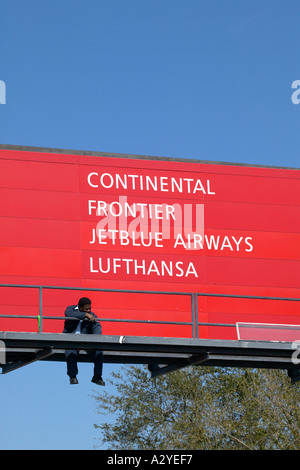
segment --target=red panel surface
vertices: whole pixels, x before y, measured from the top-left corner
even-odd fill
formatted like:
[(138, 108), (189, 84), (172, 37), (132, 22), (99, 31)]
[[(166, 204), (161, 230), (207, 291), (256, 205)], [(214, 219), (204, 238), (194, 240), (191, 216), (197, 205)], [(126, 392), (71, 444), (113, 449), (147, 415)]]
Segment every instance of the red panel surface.
[(0, 250), (1, 270), (8, 276), (23, 276), (25, 281), (28, 276), (36, 277), (37, 285), (39, 282), (39, 277), (45, 277), (60, 278), (58, 277), (81, 278), (80, 251), (70, 250), (40, 248), (1, 246)]
[(0, 220), (1, 227), (0, 238), (0, 246), (37, 247), (64, 249), (80, 249), (80, 240), (79, 223), (73, 221), (59, 220), (36, 219), (11, 217), (7, 218), (3, 217)]
[[(43, 315), (62, 317), (61, 320), (43, 320), (44, 331), (62, 332), (64, 311), (68, 304), (75, 304), (84, 293), (92, 298), (94, 311), (103, 321), (103, 331), (107, 334), (119, 334), (192, 337), (192, 326), (175, 324), (179, 322), (189, 323), (193, 320), (191, 310), (191, 296), (102, 292), (89, 291), (89, 288), (172, 292), (229, 294), (300, 298), (300, 171), (275, 168), (261, 168), (233, 165), (165, 161), (157, 159), (78, 155), (51, 152), (0, 150), (0, 283), (45, 286), (81, 287), (87, 290), (43, 290)], [(299, 302), (267, 301), (218, 297), (214, 298), (198, 297), (198, 322), (234, 323), (243, 321), (300, 324)], [(5, 318), (5, 315), (37, 315), (39, 311), (38, 289), (1, 288), (5, 299), (0, 308), (0, 330), (37, 331), (37, 320)], [(199, 336), (236, 339), (235, 328), (199, 326)], [(135, 323), (134, 320), (172, 322), (173, 325)], [(130, 320), (134, 323), (115, 322), (110, 319)]]
[(78, 197), (77, 193), (59, 192), (32, 189), (27, 190), (16, 188), (0, 188), (0, 204), (1, 216), (11, 217), (48, 219), (61, 220), (80, 220), (80, 215), (78, 212)]
[(38, 189), (37, 190), (63, 191), (76, 192), (78, 189), (78, 182), (77, 169), (76, 165), (62, 163), (48, 162), (40, 162), (27, 160), (21, 161), (18, 159), (5, 159), (5, 151), (4, 153), (4, 158), (1, 158), (0, 163), (0, 186), (7, 188)]

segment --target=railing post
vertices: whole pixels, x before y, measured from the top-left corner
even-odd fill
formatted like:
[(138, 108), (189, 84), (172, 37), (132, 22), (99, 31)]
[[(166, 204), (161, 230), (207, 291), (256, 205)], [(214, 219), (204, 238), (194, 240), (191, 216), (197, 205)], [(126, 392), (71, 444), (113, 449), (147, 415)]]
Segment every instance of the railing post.
[(42, 292), (42, 288), (43, 287), (39, 286), (39, 308), (38, 325), (38, 332), (42, 332), (43, 330), (43, 303)]
[(194, 320), (195, 324), (196, 338), (199, 339), (199, 335), (198, 320), (198, 298), (197, 293), (194, 293), (194, 313), (195, 311)]
[(198, 339), (199, 338), (198, 325), (198, 302), (197, 295), (196, 293), (192, 293), (191, 295), (191, 299), (192, 319), (192, 335), (194, 339)]
[(192, 338), (195, 339), (196, 337), (196, 333), (195, 316), (195, 309), (194, 294), (192, 293), (190, 294), (191, 300), (191, 310), (192, 328)]

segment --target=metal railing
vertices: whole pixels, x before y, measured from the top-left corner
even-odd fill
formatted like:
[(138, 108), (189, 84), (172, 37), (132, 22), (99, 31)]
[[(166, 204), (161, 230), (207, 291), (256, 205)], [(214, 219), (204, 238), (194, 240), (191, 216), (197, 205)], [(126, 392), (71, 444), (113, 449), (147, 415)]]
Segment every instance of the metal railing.
[[(18, 315), (0, 314), (0, 318), (27, 319), (33, 319), (37, 320), (37, 328), (38, 332), (43, 332), (43, 320), (66, 320), (65, 316), (53, 316), (43, 315), (43, 290), (50, 290), (80, 291), (89, 292), (118, 293), (141, 294), (161, 295), (182, 296), (186, 296), (190, 298), (190, 309), (191, 321), (174, 321), (152, 320), (131, 319), (117, 318), (100, 318), (100, 322), (137, 323), (151, 324), (172, 325), (183, 325), (192, 327), (192, 338), (199, 338), (199, 327), (205, 326), (212, 327), (236, 328), (238, 338), (239, 337), (238, 326), (241, 322), (231, 323), (207, 322), (199, 322), (198, 317), (198, 297), (205, 297), (242, 299), (261, 300), (291, 301), (296, 302), (300, 302), (300, 298), (280, 297), (248, 295), (221, 294), (203, 293), (179, 292), (138, 290), (118, 289), (104, 289), (98, 288), (76, 287), (38, 285), (11, 284), (0, 284), (0, 288), (4, 288), (37, 289), (39, 296), (39, 315)], [(285, 324), (279, 325), (272, 324), (272, 328), (282, 328)], [(262, 323), (262, 329), (268, 325)], [(300, 325), (285, 325), (298, 327)], [(260, 324), (256, 323), (258, 329)], [(71, 320), (74, 319), (70, 317), (67, 319)]]
[[(15, 315), (1, 314), (0, 318), (12, 318), (33, 319), (37, 320), (38, 328), (38, 332), (43, 332), (43, 320), (66, 320), (66, 317), (62, 316), (51, 316), (43, 315), (43, 290), (60, 290), (77, 291), (92, 292), (115, 293), (142, 294), (161, 295), (184, 296), (190, 297), (190, 305), (191, 309), (190, 313), (191, 317), (191, 321), (186, 322), (180, 321), (147, 320), (135, 319), (113, 318), (105, 318), (101, 317), (100, 322), (107, 322), (130, 323), (158, 324), (165, 325), (184, 325), (192, 327), (192, 334), (194, 338), (197, 335), (195, 321), (195, 299), (193, 293), (179, 292), (138, 290), (118, 289), (87, 288), (81, 287), (49, 286), (43, 285), (4, 284), (0, 284), (0, 287), (11, 288), (23, 288), (38, 289), (39, 297), (39, 315)], [(68, 316), (68, 320), (72, 320), (72, 318)]]

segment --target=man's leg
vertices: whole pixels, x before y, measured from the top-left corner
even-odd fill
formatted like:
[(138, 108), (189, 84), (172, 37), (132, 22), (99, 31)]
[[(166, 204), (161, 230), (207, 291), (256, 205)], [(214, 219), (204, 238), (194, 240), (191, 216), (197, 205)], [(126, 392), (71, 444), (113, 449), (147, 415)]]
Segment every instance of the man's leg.
[(77, 350), (66, 350), (65, 353), (67, 365), (67, 374), (70, 378), (70, 383), (73, 384), (77, 384), (78, 382), (76, 377), (78, 373), (77, 358)]
[(94, 375), (91, 381), (96, 384), (104, 386), (106, 384), (105, 383), (102, 378), (103, 362), (103, 355), (102, 351), (95, 351), (94, 356)]
[(101, 378), (102, 378), (103, 364), (103, 355), (102, 351), (97, 350), (94, 354), (94, 378), (95, 376)]
[[(94, 375), (92, 379), (92, 382), (97, 384), (100, 385), (105, 385), (105, 383), (102, 378), (103, 366), (103, 352), (100, 350), (96, 350), (94, 353)], [(97, 334), (101, 335), (102, 331), (101, 327), (98, 323), (94, 323), (92, 327), (92, 334)]]

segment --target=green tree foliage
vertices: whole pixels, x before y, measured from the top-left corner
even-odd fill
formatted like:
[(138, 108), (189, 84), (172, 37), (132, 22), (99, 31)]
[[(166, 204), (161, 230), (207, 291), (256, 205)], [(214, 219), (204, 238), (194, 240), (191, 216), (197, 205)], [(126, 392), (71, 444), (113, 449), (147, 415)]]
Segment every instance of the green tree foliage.
[(152, 380), (147, 369), (139, 366), (123, 367), (120, 373), (115, 373), (111, 382), (116, 388), (116, 394), (100, 393), (94, 397), (97, 404), (97, 413), (115, 417), (115, 421), (94, 426), (101, 430), (102, 440), (110, 449), (168, 450), (185, 450), (250, 449), (254, 450), (281, 449), (300, 449), (299, 429), (300, 425), (300, 392), (299, 385), (291, 385), (285, 371), (271, 370), (258, 370), (208, 367), (192, 367), (170, 373)]

